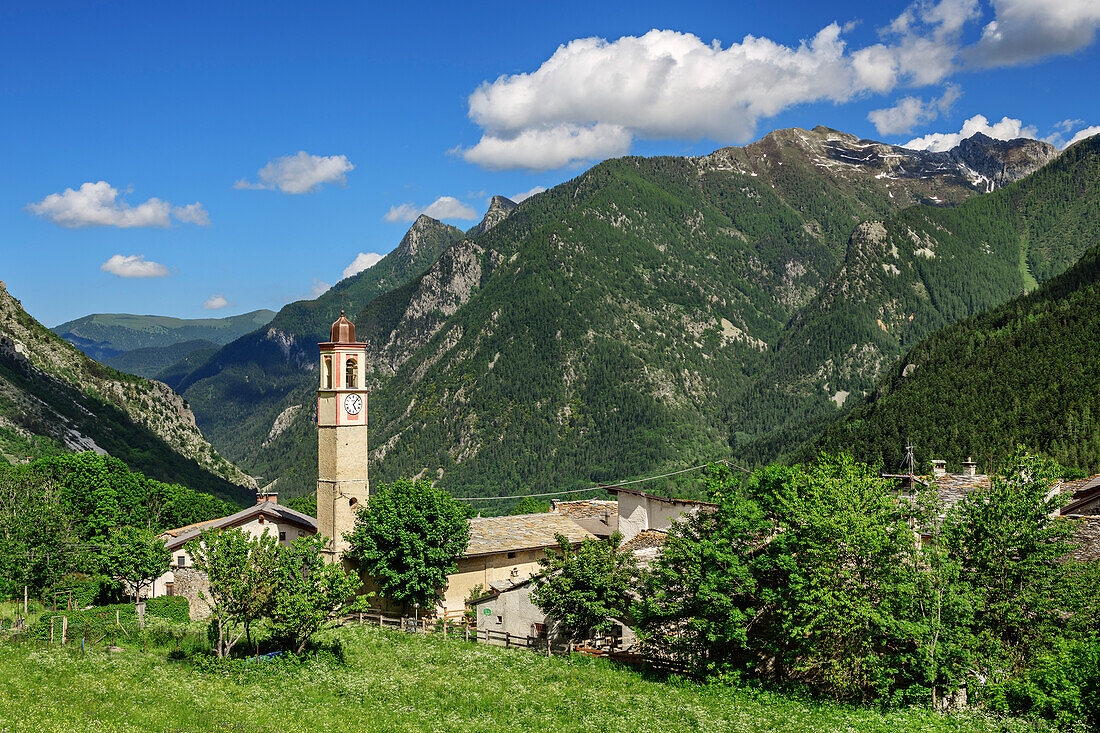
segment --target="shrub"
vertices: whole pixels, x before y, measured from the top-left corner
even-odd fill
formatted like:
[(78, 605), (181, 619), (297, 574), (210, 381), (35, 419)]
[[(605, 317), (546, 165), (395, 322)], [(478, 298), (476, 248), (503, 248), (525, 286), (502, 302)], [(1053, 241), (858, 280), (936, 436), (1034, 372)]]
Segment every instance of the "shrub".
[[(71, 591), (74, 609), (82, 609), (88, 606), (102, 606), (111, 604), (120, 603), (124, 600), (122, 588), (120, 584), (107, 576), (96, 574), (72, 573), (61, 578), (54, 586), (44, 593), (44, 601), (48, 606), (52, 606), (55, 593)], [(64, 610), (62, 605), (67, 599), (61, 595), (58, 599), (59, 609)]]
[(153, 615), (181, 624), (188, 624), (190, 620), (188, 599), (181, 596), (163, 596), (146, 600), (146, 613)]

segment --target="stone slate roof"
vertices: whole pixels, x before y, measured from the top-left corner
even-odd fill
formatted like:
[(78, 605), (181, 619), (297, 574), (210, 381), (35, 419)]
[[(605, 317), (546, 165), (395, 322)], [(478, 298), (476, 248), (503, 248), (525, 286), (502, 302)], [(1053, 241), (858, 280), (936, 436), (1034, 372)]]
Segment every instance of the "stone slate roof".
[(972, 476), (967, 476), (963, 474), (948, 474), (937, 477), (929, 477), (932, 485), (935, 489), (945, 511), (956, 504), (969, 493), (976, 489), (988, 489), (991, 485), (991, 478), (987, 475), (979, 474)]
[(1100, 473), (1084, 479), (1063, 483), (1056, 488), (1064, 496), (1068, 496), (1068, 501), (1060, 511), (1064, 515), (1079, 513), (1080, 509), (1100, 498)]
[(1074, 523), (1074, 534), (1070, 541), (1074, 544), (1074, 548), (1070, 554), (1073, 559), (1079, 561), (1093, 561), (1100, 560), (1100, 516), (1088, 516), (1068, 520)]
[(480, 517), (470, 519), (470, 541), (465, 554), (466, 557), (551, 547), (557, 545), (555, 534), (564, 534), (572, 543), (577, 544), (594, 535), (566, 516), (551, 512), (536, 514), (494, 517)]
[(620, 547), (620, 551), (633, 552), (648, 549), (659, 548), (663, 547), (667, 539), (667, 532), (654, 529), (647, 529), (640, 532)]
[(317, 519), (275, 502), (266, 501), (254, 504), (234, 514), (214, 520), (196, 523), (164, 532), (161, 536), (166, 538), (166, 549), (173, 550), (182, 546), (203, 532), (229, 528), (243, 524), (261, 515), (274, 521), (290, 523), (313, 532), (317, 532)]
[(602, 538), (608, 537), (618, 529), (618, 502), (607, 500), (588, 500), (562, 501), (554, 500), (552, 504), (552, 512), (556, 512), (569, 518), (591, 533)]

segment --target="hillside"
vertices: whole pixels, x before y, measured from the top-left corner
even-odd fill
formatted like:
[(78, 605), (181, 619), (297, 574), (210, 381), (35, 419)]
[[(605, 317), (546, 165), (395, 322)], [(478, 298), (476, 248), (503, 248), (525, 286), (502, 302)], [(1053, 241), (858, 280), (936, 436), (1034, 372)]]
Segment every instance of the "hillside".
[(316, 299), (286, 305), (267, 326), (242, 337), (218, 350), (181, 376), (179, 366), (172, 366), (164, 376), (188, 399), (205, 433), (232, 461), (243, 459), (266, 439), (279, 414), (286, 408), (284, 397), (312, 382), (317, 358), (317, 343), (328, 338), (329, 327), (342, 308), (354, 314), (378, 295), (403, 285), (423, 273), (462, 232), (422, 214), (409, 229), (395, 249), (372, 267), (342, 281)]
[(235, 502), (247, 498), (253, 480), (219, 455), (203, 438), (185, 401), (165, 385), (122, 373), (98, 363), (35, 321), (0, 283), (0, 439), (5, 457), (14, 460), (55, 452), (94, 450), (120, 458), (129, 466), (161, 481), (178, 482)]
[[(867, 393), (906, 350), (950, 324), (999, 305), (1064, 271), (1088, 248), (1100, 244), (1100, 136), (1075, 145), (1050, 164), (1024, 180), (987, 195), (971, 199), (957, 208), (913, 207), (890, 218), (860, 225), (851, 237), (844, 264), (814, 301), (793, 318), (770, 360), (733, 407), (729, 419), (740, 430), (741, 456), (751, 462), (769, 461), (800, 438), (805, 439), (819, 427), (803, 424), (816, 418), (828, 420), (845, 401)], [(779, 433), (750, 443), (776, 429)]]
[(93, 314), (61, 324), (50, 330), (74, 345), (92, 358), (105, 363), (111, 358), (134, 350), (176, 346), (184, 342), (203, 341), (223, 345), (268, 323), (275, 315), (271, 310), (259, 310), (231, 317), (199, 319), (181, 319), (163, 316), (123, 314)]
[(217, 343), (202, 339), (197, 339), (167, 345), (139, 348), (117, 354), (102, 360), (104, 364), (123, 372), (152, 379), (172, 367), (176, 367), (180, 362), (193, 363), (196, 353), (209, 355), (221, 347)]
[(921, 342), (892, 367), (867, 399), (821, 429), (821, 435), (792, 454), (799, 459), (821, 450), (849, 449), (861, 460), (883, 460), (888, 467), (898, 465), (908, 439), (915, 443), (918, 462), (942, 457), (954, 465), (972, 455), (985, 469), (1008, 458), (1018, 443), (1049, 454), (1067, 466), (1090, 474), (1100, 472), (1100, 363), (1097, 358), (1100, 331), (1100, 246), (1093, 246), (1074, 267), (1028, 295), (1013, 300), (989, 312), (958, 323)]
[[(972, 141), (948, 153), (918, 153), (820, 129), (777, 131), (744, 148), (728, 148), (700, 158), (625, 158), (602, 163), (577, 178), (525, 201), (491, 229), (452, 244), (424, 276), (380, 296), (352, 315), (371, 356), (375, 388), (371, 404), (372, 481), (420, 473), (460, 493), (521, 493), (615, 479), (729, 454), (731, 430), (726, 419), (759, 370), (771, 360), (790, 320), (824, 292), (845, 260), (853, 227), (920, 203), (955, 204), (1034, 170), (1054, 156), (1053, 147), (1031, 141)], [(263, 476), (280, 476), (283, 492), (307, 491), (314, 480), (316, 441), (311, 412), (313, 381), (309, 379), (265, 413), (237, 412), (255, 425), (247, 439), (234, 441), (242, 460)], [(985, 284), (962, 282), (963, 299), (981, 300), (965, 293)], [(199, 420), (226, 420), (198, 409)]]

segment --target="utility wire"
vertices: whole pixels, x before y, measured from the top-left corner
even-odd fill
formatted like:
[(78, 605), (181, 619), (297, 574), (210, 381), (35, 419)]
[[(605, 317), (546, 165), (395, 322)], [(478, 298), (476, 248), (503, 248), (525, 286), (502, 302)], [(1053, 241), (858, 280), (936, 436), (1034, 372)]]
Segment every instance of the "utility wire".
[[(557, 491), (548, 493), (486, 497), (451, 497), (458, 501), (473, 501), (511, 499), (535, 498), (587, 492), (646, 482), (681, 474), (706, 468), (710, 463), (658, 475), (626, 481), (619, 481), (612, 484), (600, 484), (582, 489)], [(720, 463), (747, 473), (751, 472), (724, 459), (719, 459), (711, 463)]]

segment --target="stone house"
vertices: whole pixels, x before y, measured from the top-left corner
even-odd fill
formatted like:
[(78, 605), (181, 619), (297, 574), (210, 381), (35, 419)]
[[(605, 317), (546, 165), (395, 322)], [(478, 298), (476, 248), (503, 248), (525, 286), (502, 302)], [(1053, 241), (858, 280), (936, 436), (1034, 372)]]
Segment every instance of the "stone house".
[(465, 611), (467, 600), (479, 585), (482, 592), (524, 581), (540, 572), (539, 559), (545, 556), (545, 549), (558, 547), (556, 535), (563, 534), (575, 547), (594, 535), (566, 516), (553, 512), (536, 514), (493, 517), (481, 517), (470, 519), (470, 541), (465, 553), (458, 561), (456, 571), (449, 576), (441, 604), (435, 611), (440, 615)]
[(712, 511), (718, 506), (714, 503), (696, 500), (682, 499), (670, 499), (634, 490), (615, 487), (606, 487), (607, 492), (616, 496), (617, 514), (616, 528), (625, 544), (642, 532), (648, 530), (656, 530), (667, 531), (674, 522), (702, 511)]
[(193, 568), (193, 560), (184, 546), (202, 533), (226, 529), (240, 529), (255, 536), (274, 534), (282, 545), (288, 545), (299, 537), (310, 536), (317, 533), (317, 520), (309, 516), (278, 503), (276, 493), (259, 493), (254, 505), (228, 516), (168, 530), (160, 535), (166, 547), (172, 554), (169, 569), (155, 580), (147, 597), (156, 597), (166, 595), (185, 595), (192, 603), (192, 618), (200, 618), (206, 615), (202, 610), (207, 604), (198, 601), (198, 593), (204, 589), (204, 577)]
[[(568, 643), (569, 635), (531, 600), (541, 574), (514, 583), (506, 582), (498, 583), (487, 593), (469, 602), (476, 615), (479, 637), (490, 644), (501, 646), (528, 646), (545, 648), (547, 639), (556, 645)], [(630, 627), (617, 619), (613, 624), (607, 642), (619, 649), (629, 648), (637, 644), (637, 639)]]

